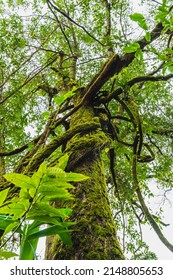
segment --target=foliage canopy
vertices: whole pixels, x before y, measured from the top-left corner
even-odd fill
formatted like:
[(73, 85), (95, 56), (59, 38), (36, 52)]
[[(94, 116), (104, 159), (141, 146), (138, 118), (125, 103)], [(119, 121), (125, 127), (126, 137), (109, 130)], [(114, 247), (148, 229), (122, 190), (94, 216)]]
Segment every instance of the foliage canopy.
[[(105, 133), (110, 141), (100, 151), (104, 165), (104, 171), (113, 215), (118, 229), (121, 233), (120, 241), (125, 255), (131, 254), (131, 258), (155, 258), (149, 250), (142, 237), (141, 225), (149, 222), (163, 243), (173, 252), (173, 247), (161, 232), (161, 228), (166, 226), (162, 220), (162, 204), (156, 214), (147, 207), (147, 200), (154, 195), (149, 186), (154, 182), (156, 188), (162, 191), (165, 198), (167, 193), (172, 191), (172, 157), (173, 149), (172, 140), (173, 134), (172, 123), (173, 119), (172, 104), (173, 52), (172, 46), (173, 26), (173, 9), (169, 0), (157, 1), (125, 1), (103, 0), (99, 1), (59, 0), (33, 0), (0, 0), (0, 23), (1, 29), (0, 48), (0, 175), (1, 191), (6, 190), (9, 186), (2, 175), (11, 172), (21, 173), (25, 176), (31, 175), (37, 170), (44, 160), (52, 167), (65, 151), (72, 153), (68, 149), (68, 142), (77, 135), (83, 135), (97, 129)], [(94, 112), (93, 122), (87, 123), (82, 120), (75, 126), (70, 126), (71, 120), (75, 119), (75, 113), (85, 106), (91, 106)], [(18, 188), (12, 187), (8, 195), (10, 199), (18, 194)], [(6, 174), (5, 178), (9, 179), (10, 175)], [(96, 123), (99, 117), (100, 126)]]

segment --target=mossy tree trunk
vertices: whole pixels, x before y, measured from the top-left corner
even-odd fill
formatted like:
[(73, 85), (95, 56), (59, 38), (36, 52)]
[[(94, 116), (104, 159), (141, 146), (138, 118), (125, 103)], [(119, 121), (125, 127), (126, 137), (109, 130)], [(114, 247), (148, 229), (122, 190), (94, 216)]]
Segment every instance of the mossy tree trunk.
[[(103, 148), (110, 145), (110, 138), (102, 131), (100, 126), (100, 128), (89, 133), (81, 135), (77, 134), (67, 143), (66, 152), (70, 153), (69, 163), (67, 167), (68, 171), (72, 171), (84, 174), (90, 177), (87, 181), (81, 182), (77, 184), (74, 190), (75, 199), (72, 201), (70, 206), (73, 210), (71, 219), (77, 223), (73, 228), (72, 236), (73, 246), (74, 247), (70, 248), (59, 242), (57, 237), (48, 238), (47, 242), (46, 259), (56, 259), (61, 260), (66, 259), (89, 260), (123, 259), (123, 255), (120, 248), (116, 235), (116, 230), (112, 215), (107, 192), (105, 179), (103, 169), (103, 165), (101, 157), (101, 153)], [(100, 118), (94, 116), (94, 112), (91, 106), (84, 106), (78, 111), (73, 116), (70, 124), (71, 128), (82, 123), (88, 123), (94, 120), (98, 123)]]

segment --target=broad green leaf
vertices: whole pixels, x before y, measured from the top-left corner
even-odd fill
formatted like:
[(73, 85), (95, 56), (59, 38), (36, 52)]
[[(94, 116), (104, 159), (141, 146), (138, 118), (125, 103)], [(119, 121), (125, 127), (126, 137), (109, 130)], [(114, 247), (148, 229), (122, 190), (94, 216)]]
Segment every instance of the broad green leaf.
[(70, 173), (66, 173), (66, 177), (65, 177), (67, 181), (76, 182), (88, 180), (90, 177), (87, 176), (79, 173), (69, 172)]
[[(39, 227), (44, 224), (42, 221), (35, 220), (30, 224), (28, 225), (27, 234), (28, 235), (38, 230)], [(28, 221), (28, 218), (27, 219)]]
[(39, 167), (38, 171), (36, 172), (37, 176), (41, 179), (44, 174), (46, 173), (47, 169), (47, 167), (46, 162), (43, 162)]
[(40, 174), (39, 171), (36, 172), (32, 175), (31, 180), (32, 184), (34, 185), (36, 189), (38, 188), (43, 175), (41, 171), (40, 170)]
[[(4, 230), (10, 225), (14, 223), (13, 219), (12, 218), (12, 217), (4, 215), (0, 215), (0, 229)], [(21, 228), (18, 228), (17, 231), (18, 233), (22, 233), (22, 232)]]
[(71, 248), (73, 246), (73, 242), (72, 242), (70, 234), (67, 232), (61, 232), (63, 233), (60, 232), (58, 233), (60, 237), (64, 244)]
[(41, 212), (40, 215), (37, 215), (39, 214), (32, 212), (34, 213), (28, 213), (27, 218), (29, 220), (33, 220), (38, 221), (43, 224), (54, 224), (60, 226), (62, 226), (59, 218), (57, 217), (53, 218), (55, 217), (51, 217), (47, 215), (41, 215)]
[(9, 188), (6, 189), (0, 192), (0, 206), (2, 206), (8, 194), (9, 190)]
[(10, 208), (9, 210), (9, 206), (3, 206), (5, 207), (0, 207), (0, 214), (9, 214)]
[(18, 256), (19, 255), (13, 252), (11, 252), (0, 250), (0, 260), (5, 259), (7, 259)]
[(124, 50), (124, 52), (128, 53), (132, 53), (137, 51), (140, 47), (141, 46), (137, 43), (135, 42), (131, 44), (130, 45), (125, 47)]
[(36, 192), (36, 188), (30, 188), (29, 190), (29, 194), (33, 199), (34, 197)]
[(57, 166), (53, 166), (55, 167), (48, 167), (47, 169), (46, 176), (47, 174), (50, 178), (54, 178), (57, 177), (55, 178), (59, 177), (62, 178), (60, 177), (64, 178), (66, 173), (64, 173), (66, 172)]
[(40, 188), (39, 189), (40, 193), (44, 196), (46, 197), (50, 197), (55, 196), (60, 198), (64, 198), (64, 197), (68, 199), (68, 198), (72, 197), (71, 196), (68, 191), (64, 188), (58, 188), (53, 185), (54, 184), (50, 185), (49, 184), (49, 188), (45, 183), (43, 186), (42, 184)]
[(58, 179), (54, 177), (55, 178), (53, 178), (49, 176), (44, 176), (43, 181), (42, 179), (41, 185), (39, 189), (39, 191), (41, 187), (42, 189), (43, 185), (45, 187), (47, 186), (48, 191), (52, 186), (54, 187), (68, 189), (73, 188), (75, 187), (71, 184), (66, 182), (65, 178), (64, 180), (60, 175)]
[(6, 227), (13, 222), (12, 217), (4, 215), (0, 215), (0, 229), (5, 230)]
[(61, 157), (58, 161), (58, 165), (57, 166), (63, 170), (65, 170), (66, 167), (68, 162), (69, 157), (68, 154), (65, 154), (65, 155)]
[(62, 200), (72, 200), (75, 198), (71, 195), (67, 195), (69, 196), (65, 195), (61, 194), (62, 195), (50, 195), (46, 197), (43, 198), (42, 201), (56, 202), (60, 202)]
[(4, 176), (6, 180), (12, 183), (18, 187), (22, 188), (29, 189), (33, 187), (34, 187), (31, 181), (31, 178), (25, 175), (16, 173), (8, 173), (10, 174), (5, 174)]
[(9, 204), (9, 214), (12, 215), (13, 215), (13, 219), (15, 220), (20, 218), (25, 214), (28, 209), (30, 205), (29, 200), (27, 203), (26, 201), (22, 203), (20, 202), (11, 204), (10, 206)]
[(65, 218), (68, 216), (62, 211), (60, 210), (62, 209), (58, 209), (51, 206), (48, 203), (44, 202), (38, 202), (37, 204), (36, 202), (30, 212), (30, 215), (36, 214), (40, 215), (39, 209), (40, 210), (41, 210), (42, 215), (48, 215), (52, 217), (58, 217)]
[(57, 105), (61, 105), (65, 100), (65, 97), (63, 96), (58, 96), (54, 97), (54, 100)]
[(56, 235), (58, 234), (64, 243), (68, 246), (72, 246), (71, 238), (69, 233), (73, 231), (71, 230), (65, 229), (56, 225), (52, 225), (54, 226), (49, 226), (48, 228), (41, 230), (35, 233), (30, 235), (29, 237), (28, 235), (28, 240), (35, 239), (33, 238), (38, 238), (47, 236)]
[(139, 13), (133, 13), (135, 14), (131, 14), (130, 17), (131, 20), (137, 22), (140, 27), (145, 30), (148, 30), (148, 25), (147, 27), (146, 21), (143, 15)]
[(54, 97), (54, 100), (57, 105), (61, 105), (65, 100), (73, 96), (74, 95), (77, 88), (78, 87), (72, 87), (74, 88), (63, 95), (60, 96), (60, 95)]
[(38, 242), (38, 238), (32, 239), (34, 240), (28, 240), (26, 237), (23, 242), (21, 242), (22, 244), (20, 248), (20, 253), (19, 260), (34, 260), (36, 257), (36, 251)]
[(142, 60), (143, 58), (143, 53), (141, 49), (137, 49), (136, 53), (135, 51), (135, 56), (138, 60)]
[(20, 226), (20, 222), (14, 222), (10, 224), (9, 224), (6, 228), (3, 234), (3, 236), (4, 236), (10, 232), (15, 231), (16, 231), (19, 226)]
[(30, 199), (31, 196), (29, 194), (28, 190), (27, 190), (24, 188), (23, 187), (20, 191), (19, 196), (21, 201), (22, 200)]
[(68, 173), (59, 168), (60, 167), (55, 166), (51, 168), (48, 168), (47, 173), (48, 176), (50, 176), (50, 178), (57, 178), (58, 180), (63, 182), (63, 181), (67, 182), (71, 181), (72, 182), (76, 182), (85, 180), (89, 179), (89, 177), (85, 175), (77, 173), (70, 172)]

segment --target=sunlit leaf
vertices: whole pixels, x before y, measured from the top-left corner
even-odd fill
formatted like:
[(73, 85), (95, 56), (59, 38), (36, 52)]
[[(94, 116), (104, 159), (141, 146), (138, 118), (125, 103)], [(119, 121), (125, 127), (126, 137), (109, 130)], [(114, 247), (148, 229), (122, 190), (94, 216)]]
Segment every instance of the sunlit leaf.
[(4, 251), (0, 249), (0, 260), (5, 259), (10, 259), (10, 258), (18, 256), (19, 255), (13, 252)]
[(63, 170), (65, 170), (66, 167), (68, 162), (69, 157), (68, 154), (65, 154), (65, 155), (61, 157), (58, 161), (58, 167), (62, 169)]
[(5, 174), (4, 176), (6, 180), (12, 183), (18, 187), (22, 188), (29, 189), (33, 187), (34, 187), (31, 181), (31, 178), (25, 175), (16, 173), (8, 173), (10, 174)]
[(141, 46), (137, 43), (135, 42), (131, 44), (130, 45), (125, 47), (124, 50), (124, 52), (128, 53), (132, 53), (137, 51), (140, 47)]
[(130, 19), (138, 23), (141, 28), (145, 30), (148, 30), (148, 25), (147, 27), (146, 21), (143, 15), (139, 13), (135, 13), (130, 15)]
[(47, 236), (56, 235), (58, 234), (65, 244), (70, 247), (72, 246), (72, 243), (71, 238), (69, 232), (70, 234), (71, 230), (65, 229), (56, 225), (52, 225), (54, 226), (49, 226), (48, 228), (41, 230), (33, 234), (28, 237), (28, 240), (36, 238), (44, 237)]
[(6, 227), (4, 232), (3, 235), (4, 236), (10, 232), (15, 231), (17, 230), (20, 225), (20, 222), (13, 222)]
[(9, 190), (9, 189), (9, 188), (2, 191), (0, 191), (0, 206), (3, 204), (8, 194)]

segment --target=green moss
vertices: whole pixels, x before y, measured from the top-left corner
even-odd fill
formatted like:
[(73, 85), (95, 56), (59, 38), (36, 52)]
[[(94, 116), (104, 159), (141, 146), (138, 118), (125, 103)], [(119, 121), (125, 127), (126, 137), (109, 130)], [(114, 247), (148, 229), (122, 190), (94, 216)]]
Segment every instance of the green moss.
[[(52, 255), (54, 259), (94, 259), (102, 260), (113, 259), (124, 259), (116, 236), (116, 230), (111, 211), (107, 193), (103, 166), (101, 158), (101, 152), (104, 147), (110, 145), (110, 140), (104, 133), (104, 132), (97, 128), (96, 130), (88, 133), (79, 133), (72, 137), (67, 146), (67, 151), (70, 155), (69, 163), (67, 169), (68, 171), (72, 170), (72, 171), (84, 174), (90, 177), (90, 179), (86, 181), (77, 183), (72, 191), (75, 197), (74, 201), (70, 201), (67, 206), (73, 208), (71, 219), (77, 222), (73, 229), (74, 230), (71, 235), (73, 243), (73, 249), (68, 248), (64, 245), (58, 243), (54, 244), (54, 252), (56, 249), (56, 253)], [(71, 128), (75, 127), (80, 122), (90, 122), (94, 118), (94, 114), (91, 108), (85, 107), (78, 111), (73, 118), (71, 122)], [(96, 122), (99, 122), (98, 118), (96, 118)]]
[(98, 252), (92, 251), (90, 252), (86, 255), (88, 261), (89, 260), (100, 260), (101, 258), (100, 259), (100, 254)]

